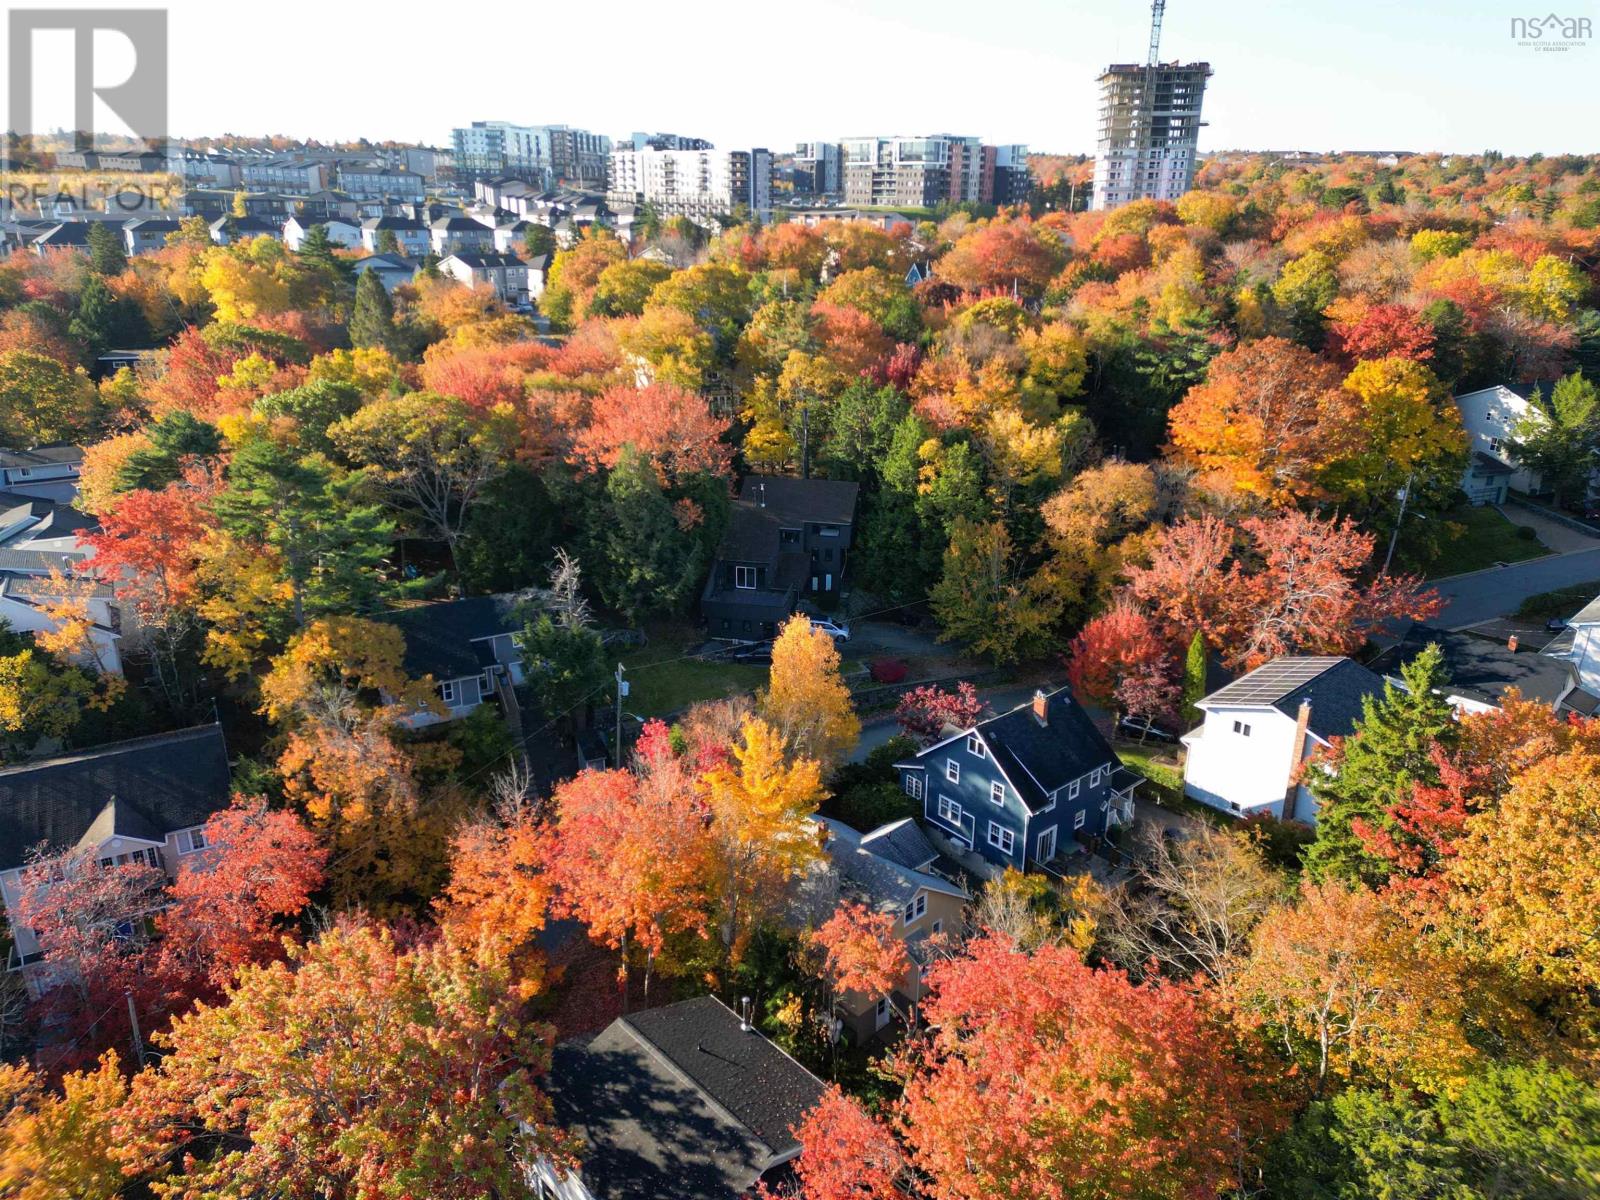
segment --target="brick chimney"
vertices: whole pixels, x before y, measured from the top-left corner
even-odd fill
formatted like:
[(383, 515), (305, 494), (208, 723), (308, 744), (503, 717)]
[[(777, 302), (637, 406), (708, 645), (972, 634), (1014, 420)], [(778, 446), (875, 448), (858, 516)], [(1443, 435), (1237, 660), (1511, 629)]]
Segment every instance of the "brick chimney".
[(1512, 633), (1508, 638), (1507, 643), (1507, 650), (1513, 654), (1517, 652), (1519, 643), (1519, 637), (1516, 633)]
[(1312, 706), (1308, 699), (1303, 699), (1299, 707), (1293, 739), (1290, 778), (1285, 794), (1283, 816), (1285, 820), (1297, 820), (1296, 810)]
[(1038, 689), (1034, 694), (1032, 702), (1032, 711), (1035, 718), (1041, 726), (1048, 726), (1048, 700), (1045, 693), (1042, 689)]

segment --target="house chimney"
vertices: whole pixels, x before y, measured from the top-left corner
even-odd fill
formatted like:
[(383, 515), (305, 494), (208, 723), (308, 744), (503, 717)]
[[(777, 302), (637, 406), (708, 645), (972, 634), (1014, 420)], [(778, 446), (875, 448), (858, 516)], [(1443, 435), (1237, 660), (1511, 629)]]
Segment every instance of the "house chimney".
[(1297, 713), (1296, 728), (1294, 733), (1290, 775), (1285, 794), (1283, 818), (1291, 821), (1297, 819), (1297, 803), (1312, 705), (1308, 699), (1302, 699)]
[(1513, 654), (1517, 652), (1519, 643), (1519, 638), (1516, 633), (1512, 633), (1507, 640), (1507, 650)]
[(1045, 727), (1048, 723), (1048, 700), (1045, 693), (1042, 689), (1037, 689), (1034, 694), (1032, 702), (1032, 712), (1039, 724)]

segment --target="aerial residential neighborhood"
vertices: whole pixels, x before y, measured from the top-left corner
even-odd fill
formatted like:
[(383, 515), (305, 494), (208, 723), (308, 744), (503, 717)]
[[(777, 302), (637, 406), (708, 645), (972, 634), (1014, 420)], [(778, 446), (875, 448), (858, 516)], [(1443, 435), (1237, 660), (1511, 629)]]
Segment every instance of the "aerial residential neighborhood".
[(1234, 7), (1197, 0), (756, 10), (711, 0), (580, 12), (247, 11), (177, 0), (167, 9), (11, 9), (0, 237), (0, 1198), (83, 1200), (1593, 1200), (1600, 1185), (1600, 177), (1593, 17), (1459, 4)]

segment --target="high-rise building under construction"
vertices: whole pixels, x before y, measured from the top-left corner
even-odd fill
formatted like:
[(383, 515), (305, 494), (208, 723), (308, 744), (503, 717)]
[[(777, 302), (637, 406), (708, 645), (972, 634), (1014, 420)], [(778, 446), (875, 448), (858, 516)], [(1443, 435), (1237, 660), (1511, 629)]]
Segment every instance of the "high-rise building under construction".
[(1196, 167), (1196, 151), (1204, 90), (1211, 73), (1209, 63), (1159, 63), (1159, 43), (1164, 0), (1154, 0), (1149, 53), (1145, 64), (1112, 64), (1099, 77), (1101, 98), (1092, 208), (1109, 209), (1139, 199), (1175, 200), (1191, 187)]

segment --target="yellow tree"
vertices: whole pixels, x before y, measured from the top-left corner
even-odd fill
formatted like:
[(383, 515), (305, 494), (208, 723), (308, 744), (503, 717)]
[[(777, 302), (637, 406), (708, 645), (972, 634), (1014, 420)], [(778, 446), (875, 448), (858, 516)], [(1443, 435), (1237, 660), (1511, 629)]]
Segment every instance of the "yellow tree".
[(1467, 818), (1466, 831), (1448, 868), (1450, 906), (1475, 937), (1487, 957), (1529, 983), (1595, 992), (1600, 986), (1600, 835), (1600, 749), (1581, 744), (1538, 759), (1515, 776), (1499, 804)]
[(711, 819), (713, 871), (719, 930), (728, 963), (737, 963), (754, 931), (781, 909), (787, 887), (823, 858), (817, 825), (811, 820), (824, 796), (818, 761), (802, 756), (789, 761), (782, 735), (765, 721), (754, 717), (744, 723), (740, 742), (731, 749), (731, 760), (710, 770), (703, 779)]
[(206, 253), (200, 279), (215, 306), (218, 319), (227, 322), (247, 322), (261, 316), (286, 312), (291, 306), (290, 283), (286, 275), (286, 250), (272, 238), (257, 238), (229, 246), (214, 247)]
[(1411, 935), (1391, 902), (1368, 889), (1336, 883), (1303, 886), (1299, 899), (1268, 914), (1256, 929), (1250, 957), (1230, 984), (1241, 1010), (1266, 1024), (1291, 1058), (1309, 1067), (1319, 1094), (1335, 1079), (1369, 1078), (1431, 1092), (1448, 1091), (1461, 1080), (1476, 1054), (1464, 1035), (1466, 997), (1457, 965)]
[(0, 1194), (12, 1200), (108, 1200), (121, 1194), (125, 1183), (118, 1150), (122, 1143), (113, 1130), (129, 1087), (114, 1053), (107, 1052), (94, 1071), (72, 1073), (62, 1078), (60, 1094), (48, 1088), (26, 1065), (0, 1065)]
[(1414, 494), (1448, 488), (1452, 494), (1466, 464), (1468, 441), (1457, 409), (1447, 391), (1426, 365), (1401, 356), (1361, 360), (1344, 380), (1343, 390), (1358, 400), (1357, 435), (1350, 443), (1349, 452), (1329, 465), (1324, 484), (1335, 496), (1363, 507), (1389, 505), (1398, 490), (1411, 482)]
[(861, 728), (840, 673), (840, 657), (833, 638), (800, 613), (786, 621), (773, 644), (769, 686), (759, 694), (761, 715), (773, 726), (795, 756), (812, 758), (829, 765), (839, 760), (856, 744)]

